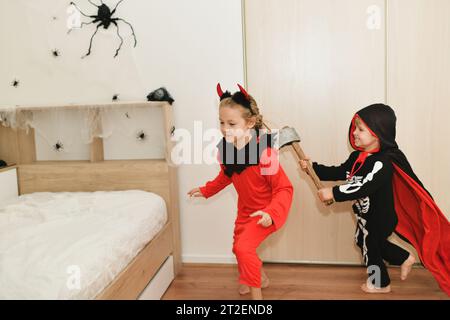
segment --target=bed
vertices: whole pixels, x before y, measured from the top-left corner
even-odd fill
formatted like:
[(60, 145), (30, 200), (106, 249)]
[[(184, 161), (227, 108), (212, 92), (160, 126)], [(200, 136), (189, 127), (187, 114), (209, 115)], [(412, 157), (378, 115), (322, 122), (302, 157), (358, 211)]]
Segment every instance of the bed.
[[(123, 106), (154, 107), (163, 108), (166, 149), (164, 159), (116, 160), (105, 160), (103, 156), (103, 143), (101, 138), (96, 138), (92, 141), (89, 161), (36, 161), (36, 151), (33, 130), (12, 129), (0, 126), (0, 158), (5, 159), (9, 166), (0, 170), (0, 299), (160, 299), (165, 290), (181, 268), (181, 251), (179, 225), (177, 167), (170, 162), (172, 122), (172, 110), (169, 103), (140, 102), (108, 105), (68, 106), (79, 108), (114, 108)], [(95, 121), (101, 122), (101, 118), (96, 116)], [(17, 112), (27, 112), (26, 108)]]
[(95, 299), (112, 281), (161, 230), (167, 222), (167, 213), (164, 200), (156, 194), (138, 190), (88, 192), (33, 193), (18, 197), (16, 201), (0, 207), (0, 299)]

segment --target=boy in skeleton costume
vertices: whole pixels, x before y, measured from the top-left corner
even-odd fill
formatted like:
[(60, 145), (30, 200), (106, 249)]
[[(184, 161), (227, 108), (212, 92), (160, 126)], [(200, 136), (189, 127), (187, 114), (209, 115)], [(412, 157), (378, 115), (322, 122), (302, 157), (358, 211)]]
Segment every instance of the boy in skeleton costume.
[[(401, 279), (405, 280), (415, 261), (414, 255), (387, 240), (394, 231), (403, 239), (411, 243), (416, 249), (423, 264), (432, 272), (443, 291), (450, 295), (450, 223), (434, 202), (431, 196), (414, 173), (406, 157), (395, 142), (396, 128), (396, 117), (394, 111), (387, 105), (375, 104), (358, 111), (353, 118), (349, 130), (350, 144), (355, 150), (344, 163), (336, 167), (329, 167), (313, 163), (313, 167), (320, 179), (329, 181), (346, 180), (345, 184), (319, 190), (319, 198), (324, 202), (333, 199), (338, 202), (352, 200), (357, 220), (355, 239), (362, 252), (364, 262), (368, 268), (368, 275), (379, 270), (380, 277), (372, 276), (360, 288), (369, 293), (390, 293), (390, 278), (383, 260), (393, 265), (401, 265)], [(301, 166), (305, 169), (305, 162), (301, 161)]]

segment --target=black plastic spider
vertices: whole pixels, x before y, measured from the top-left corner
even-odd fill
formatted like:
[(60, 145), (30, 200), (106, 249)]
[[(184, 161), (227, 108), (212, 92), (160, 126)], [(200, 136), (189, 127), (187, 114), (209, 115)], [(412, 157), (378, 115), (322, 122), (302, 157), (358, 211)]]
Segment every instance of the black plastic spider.
[(11, 82), (11, 86), (12, 86), (16, 88), (18, 87), (20, 83), (19, 80), (15, 79)]
[(119, 94), (114, 94), (112, 98), (112, 101), (118, 101), (119, 99)]
[(88, 15), (82, 12), (77, 6), (74, 2), (70, 2), (81, 14), (85, 16), (93, 19), (90, 23), (82, 22), (80, 28), (85, 25), (93, 24), (99, 22), (94, 33), (91, 37), (88, 52), (81, 58), (83, 58), (91, 54), (92, 41), (98, 30), (102, 25), (105, 30), (111, 25), (111, 23), (115, 25), (117, 29), (117, 34), (121, 41), (119, 46), (116, 51), (114, 58), (118, 55), (119, 50), (120, 50), (123, 43), (123, 39), (119, 33), (119, 27), (116, 21), (121, 21), (127, 24), (131, 28), (134, 39), (134, 48), (137, 44), (137, 41), (134, 30), (131, 24), (125, 20), (121, 18), (114, 18), (112, 17), (116, 11), (117, 7), (124, 0), (120, 0), (112, 11), (108, 6), (101, 0), (101, 5), (97, 5), (89, 0), (87, 1), (98, 8), (97, 15)]
[(136, 138), (138, 139), (136, 140), (143, 141), (147, 138), (147, 136), (143, 130), (142, 130), (138, 132)]
[(8, 118), (5, 112), (0, 112), (0, 123), (8, 123)]
[(147, 100), (150, 101), (165, 101), (169, 102), (170, 106), (175, 101), (165, 87), (161, 87), (153, 91), (147, 95)]
[(53, 57), (57, 58), (58, 57), (60, 56), (60, 52), (56, 49), (55, 49), (51, 51), (53, 52), (52, 53)]
[(64, 146), (62, 142), (58, 140), (55, 144), (54, 146), (53, 144), (53, 148), (56, 152), (60, 152), (64, 150)]

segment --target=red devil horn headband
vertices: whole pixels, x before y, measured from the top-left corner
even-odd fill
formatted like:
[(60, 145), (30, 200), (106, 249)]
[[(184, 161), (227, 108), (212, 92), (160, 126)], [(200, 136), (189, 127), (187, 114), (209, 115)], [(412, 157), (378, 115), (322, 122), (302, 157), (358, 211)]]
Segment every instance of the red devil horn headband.
[(248, 100), (249, 99), (249, 95), (245, 89), (239, 84), (237, 84), (240, 90), (245, 96)]
[[(218, 83), (216, 88), (218, 96), (222, 99), (222, 97), (224, 98), (226, 97), (223, 97), (224, 93), (222, 89), (220, 83)], [(240, 92), (244, 95), (246, 99), (249, 99), (249, 95), (245, 89), (239, 84), (236, 85), (239, 87)], [(227, 91), (225, 93), (226, 94), (229, 92)]]
[(221, 101), (222, 100), (226, 98), (231, 97), (231, 93), (228, 91), (223, 92), (221, 86), (219, 82), (217, 85), (217, 93)]
[(223, 91), (222, 91), (220, 83), (218, 83), (217, 86), (217, 93), (219, 97), (222, 97), (223, 93)]

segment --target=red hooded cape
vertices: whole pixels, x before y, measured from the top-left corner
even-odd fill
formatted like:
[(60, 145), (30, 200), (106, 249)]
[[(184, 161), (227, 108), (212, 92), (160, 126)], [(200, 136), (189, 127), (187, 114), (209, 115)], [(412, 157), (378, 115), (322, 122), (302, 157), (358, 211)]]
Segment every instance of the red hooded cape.
[(431, 272), (438, 282), (442, 290), (450, 296), (450, 223), (430, 196), (417, 182), (408, 175), (398, 166), (393, 163), (394, 168), (393, 183), (395, 209), (398, 217), (397, 232), (408, 240), (413, 245), (425, 267)]

